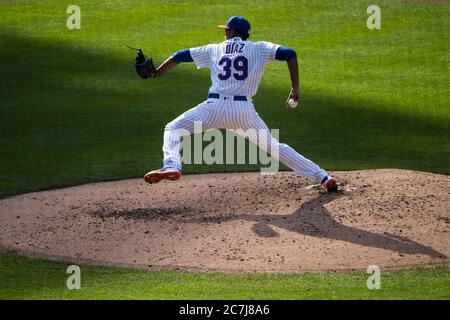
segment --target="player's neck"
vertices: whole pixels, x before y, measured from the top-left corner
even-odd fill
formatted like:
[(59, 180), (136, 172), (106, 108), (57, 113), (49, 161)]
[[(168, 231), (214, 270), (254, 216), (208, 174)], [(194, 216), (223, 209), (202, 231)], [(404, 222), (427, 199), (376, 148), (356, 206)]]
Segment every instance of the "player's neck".
[(240, 37), (238, 36), (234, 36), (234, 37), (226, 39), (226, 41), (246, 41), (244, 40)]

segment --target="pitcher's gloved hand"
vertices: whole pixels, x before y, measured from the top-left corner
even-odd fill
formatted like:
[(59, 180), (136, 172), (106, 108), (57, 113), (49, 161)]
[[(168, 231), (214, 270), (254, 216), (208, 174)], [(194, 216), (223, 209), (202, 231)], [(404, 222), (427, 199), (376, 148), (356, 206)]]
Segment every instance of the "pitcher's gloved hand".
[(146, 57), (143, 53), (141, 48), (137, 49), (137, 55), (134, 61), (135, 68), (137, 73), (142, 79), (146, 79), (150, 77), (156, 77), (157, 75), (157, 71), (153, 63), (153, 62), (152, 58)]

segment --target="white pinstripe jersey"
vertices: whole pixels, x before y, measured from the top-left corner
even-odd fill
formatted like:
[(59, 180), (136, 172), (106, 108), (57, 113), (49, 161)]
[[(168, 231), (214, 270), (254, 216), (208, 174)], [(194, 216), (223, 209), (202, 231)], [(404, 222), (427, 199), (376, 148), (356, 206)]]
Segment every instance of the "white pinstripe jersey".
[(190, 53), (197, 67), (198, 68), (209, 67), (211, 71), (211, 77), (212, 85), (209, 90), (210, 93), (217, 93), (227, 95), (239, 95), (251, 97), (255, 95), (258, 89), (265, 67), (267, 63), (275, 60), (276, 51), (280, 46), (269, 42), (259, 41), (260, 42), (245, 41), (238, 37), (236, 37), (217, 44), (211, 44), (190, 49)]

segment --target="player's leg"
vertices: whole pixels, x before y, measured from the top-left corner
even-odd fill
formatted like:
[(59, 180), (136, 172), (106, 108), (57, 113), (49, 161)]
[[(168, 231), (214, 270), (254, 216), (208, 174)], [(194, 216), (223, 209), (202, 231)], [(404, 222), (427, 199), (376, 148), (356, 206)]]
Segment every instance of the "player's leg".
[[(327, 172), (319, 167), (318, 165), (303, 156), (286, 144), (278, 142), (272, 135), (268, 127), (255, 111), (252, 110), (251, 112), (247, 112), (244, 117), (244, 130), (251, 128), (255, 129), (256, 133), (248, 135), (249, 140), (257, 145), (277, 160), (296, 172), (315, 182), (325, 184), (329, 190), (334, 190), (333, 183), (328, 183), (329, 178)], [(331, 180), (336, 184), (335, 183), (334, 179)]]
[[(196, 132), (200, 132), (211, 128), (214, 109), (206, 108), (206, 101), (187, 111), (166, 125), (164, 133), (163, 153), (164, 157), (163, 162), (164, 165), (162, 169), (151, 171), (144, 176), (145, 181), (149, 183), (156, 183), (164, 179), (173, 180), (180, 179), (182, 166), (180, 151), (181, 138)], [(200, 125), (201, 128), (195, 127), (195, 125)]]
[(187, 111), (170, 122), (165, 126), (163, 142), (163, 161), (164, 167), (168, 167), (175, 168), (181, 171), (182, 166), (181, 162), (180, 147), (182, 137), (192, 134), (195, 129), (195, 122), (202, 122), (203, 115), (201, 105), (198, 106)]

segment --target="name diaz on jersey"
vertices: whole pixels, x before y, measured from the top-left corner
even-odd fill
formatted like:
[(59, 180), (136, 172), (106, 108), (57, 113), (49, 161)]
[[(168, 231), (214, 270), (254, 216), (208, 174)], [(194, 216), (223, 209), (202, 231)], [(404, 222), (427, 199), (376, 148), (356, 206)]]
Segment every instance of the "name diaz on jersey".
[(236, 43), (229, 43), (231, 44), (227, 44), (226, 47), (225, 54), (232, 54), (239, 53), (243, 53), (243, 48), (244, 50), (245, 43), (240, 43), (234, 44)]

